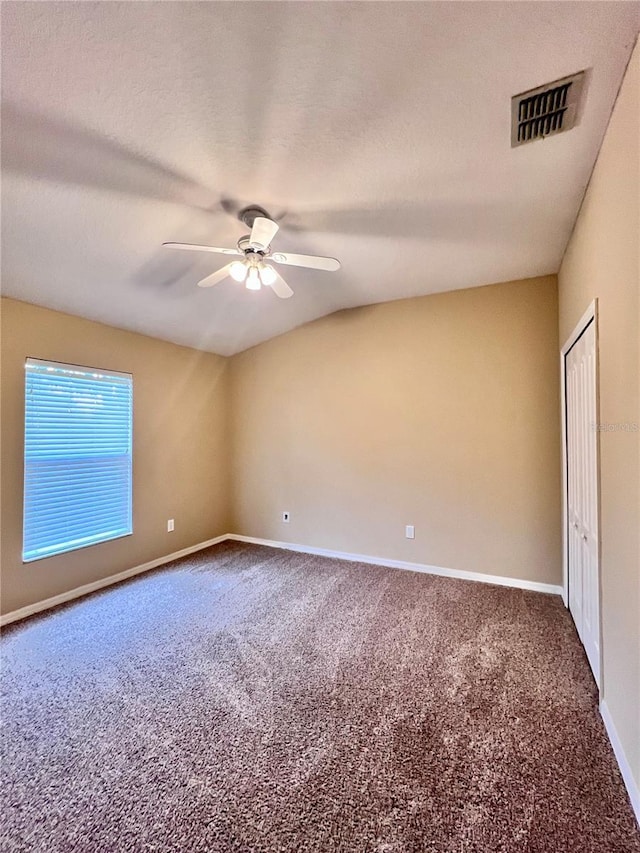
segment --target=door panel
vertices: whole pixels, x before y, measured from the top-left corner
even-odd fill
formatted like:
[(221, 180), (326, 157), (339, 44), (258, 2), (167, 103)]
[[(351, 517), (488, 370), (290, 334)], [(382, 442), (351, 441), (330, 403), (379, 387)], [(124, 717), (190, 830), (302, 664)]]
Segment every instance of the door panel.
[(567, 495), (569, 607), (597, 682), (599, 682), (600, 650), (600, 607), (598, 553), (597, 438), (595, 325), (592, 321), (567, 354), (565, 362), (567, 469)]

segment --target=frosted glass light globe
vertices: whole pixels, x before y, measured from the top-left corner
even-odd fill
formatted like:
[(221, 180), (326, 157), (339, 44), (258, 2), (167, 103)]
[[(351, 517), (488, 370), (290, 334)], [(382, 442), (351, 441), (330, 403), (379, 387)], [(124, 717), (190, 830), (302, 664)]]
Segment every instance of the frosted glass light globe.
[(248, 270), (246, 264), (240, 261), (236, 261), (230, 265), (229, 274), (234, 280), (238, 282), (242, 282), (246, 279)]
[(261, 286), (260, 276), (256, 267), (251, 267), (248, 272), (246, 281), (246, 285), (247, 289), (255, 290), (259, 290)]
[(272, 285), (277, 278), (277, 274), (273, 267), (269, 265), (264, 265), (260, 270), (260, 277), (262, 284), (267, 285)]

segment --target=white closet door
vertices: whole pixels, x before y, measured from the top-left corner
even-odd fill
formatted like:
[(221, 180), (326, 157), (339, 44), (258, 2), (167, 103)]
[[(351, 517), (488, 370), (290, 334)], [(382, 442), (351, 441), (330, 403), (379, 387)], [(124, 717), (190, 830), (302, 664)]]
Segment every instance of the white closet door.
[(595, 323), (591, 322), (566, 356), (565, 387), (566, 391), (568, 527), (568, 569), (569, 607), (597, 683), (599, 684), (600, 652), (600, 601), (598, 559), (597, 433)]

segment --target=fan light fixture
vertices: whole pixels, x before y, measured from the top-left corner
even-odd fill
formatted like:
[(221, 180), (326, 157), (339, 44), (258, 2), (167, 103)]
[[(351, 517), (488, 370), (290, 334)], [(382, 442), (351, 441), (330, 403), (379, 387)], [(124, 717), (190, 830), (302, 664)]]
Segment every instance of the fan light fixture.
[(277, 274), (272, 266), (261, 263), (256, 264), (246, 260), (233, 262), (229, 268), (229, 275), (236, 281), (241, 283), (246, 281), (246, 287), (251, 290), (259, 290), (262, 285), (270, 286), (277, 280)]

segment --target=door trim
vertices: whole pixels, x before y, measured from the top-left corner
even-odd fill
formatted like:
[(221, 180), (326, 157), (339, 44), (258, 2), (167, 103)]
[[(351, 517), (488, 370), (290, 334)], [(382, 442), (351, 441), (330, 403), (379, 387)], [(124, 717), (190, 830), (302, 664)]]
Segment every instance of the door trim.
[[(596, 388), (596, 418), (599, 418), (600, 405), (599, 392), (599, 345), (598, 322), (598, 302), (597, 298), (591, 302), (562, 347), (560, 354), (561, 392), (561, 431), (562, 469), (562, 566), (563, 570), (562, 597), (565, 607), (569, 609), (568, 572), (568, 512), (567, 441), (566, 356), (590, 324), (594, 323)], [(600, 473), (600, 435), (596, 433), (596, 489), (598, 536), (597, 564), (598, 586), (598, 604), (599, 662), (599, 694), (603, 696), (603, 651), (602, 606), (601, 553)]]

